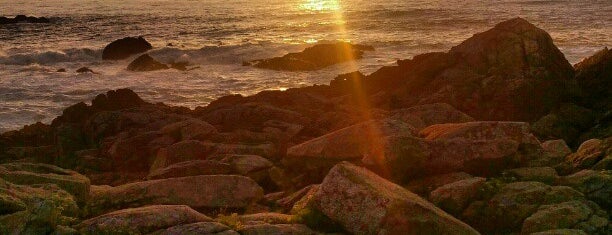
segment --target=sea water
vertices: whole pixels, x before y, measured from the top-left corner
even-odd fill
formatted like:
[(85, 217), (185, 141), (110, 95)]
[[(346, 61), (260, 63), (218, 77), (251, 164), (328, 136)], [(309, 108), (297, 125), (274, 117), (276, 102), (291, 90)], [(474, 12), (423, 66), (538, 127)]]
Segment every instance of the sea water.
[[(482, 0), (267, 0), (0, 0), (0, 16), (30, 15), (51, 18), (52, 24), (30, 24), (0, 25), (0, 132), (19, 128), (23, 125), (39, 121), (48, 123), (66, 107), (78, 102), (91, 100), (94, 96), (107, 90), (127, 87), (133, 89), (146, 101), (191, 107), (203, 106), (218, 97), (230, 94), (249, 95), (267, 89), (281, 90), (314, 84), (326, 84), (338, 74), (358, 69), (367, 74), (383, 66), (394, 64), (397, 59), (405, 59), (421, 53), (447, 50), (476, 33), (486, 30), (501, 21), (520, 16), (550, 33), (555, 43), (572, 64), (606, 46), (612, 45), (612, 0), (591, 0), (571, 1), (555, 0), (543, 1), (507, 0), (496, 1)], [(241, 66), (243, 61), (272, 57), (299, 51), (313, 44), (337, 40), (375, 46), (376, 51), (366, 53), (365, 58), (355, 63), (345, 63), (312, 72), (280, 72)], [(186, 61), (200, 67), (190, 71), (167, 70), (151, 72), (130, 72), (125, 69), (134, 57), (117, 61), (101, 61), (102, 48), (112, 41), (127, 36), (144, 36), (154, 47), (150, 54), (161, 62)], [(98, 74), (77, 74), (75, 70), (86, 65)], [(65, 73), (55, 72), (62, 68), (67, 69)]]

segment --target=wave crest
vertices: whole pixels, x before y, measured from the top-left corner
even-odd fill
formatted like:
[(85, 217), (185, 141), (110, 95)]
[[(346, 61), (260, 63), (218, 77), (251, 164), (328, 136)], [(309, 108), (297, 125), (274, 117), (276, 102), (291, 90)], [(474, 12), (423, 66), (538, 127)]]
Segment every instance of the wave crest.
[(87, 61), (93, 61), (97, 60), (101, 58), (101, 50), (97, 50), (86, 48), (73, 48), (57, 51), (47, 51), (28, 53), (23, 53), (8, 55), (6, 53), (0, 52), (0, 64), (15, 65), (44, 64), (43, 65), (59, 63), (64, 62)]

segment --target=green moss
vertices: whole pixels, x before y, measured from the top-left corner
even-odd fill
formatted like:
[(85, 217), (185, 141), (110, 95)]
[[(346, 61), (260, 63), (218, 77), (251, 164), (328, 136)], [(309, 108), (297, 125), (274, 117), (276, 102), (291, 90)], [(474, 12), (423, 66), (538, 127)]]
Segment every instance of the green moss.
[(216, 217), (216, 221), (226, 225), (234, 230), (240, 230), (243, 228), (243, 224), (241, 222), (237, 213), (233, 213), (229, 215), (219, 214), (217, 218)]

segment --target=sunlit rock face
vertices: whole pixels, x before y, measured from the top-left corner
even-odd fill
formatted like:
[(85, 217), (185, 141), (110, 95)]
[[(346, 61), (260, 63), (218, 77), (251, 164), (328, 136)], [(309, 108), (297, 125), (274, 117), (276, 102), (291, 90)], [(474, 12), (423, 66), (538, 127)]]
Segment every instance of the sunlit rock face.
[[(561, 102), (572, 97), (575, 87), (574, 72), (572, 67), (555, 45), (548, 33), (521, 18), (516, 18), (498, 24), (493, 28), (485, 32), (477, 34), (445, 53), (429, 53), (417, 56), (410, 60), (399, 60), (397, 66), (385, 67), (362, 79), (370, 93), (385, 91), (387, 99), (375, 104), (392, 108), (407, 107), (419, 104), (442, 102), (449, 104), (479, 120), (504, 120), (531, 121), (542, 116)], [(334, 87), (342, 87), (337, 81)]]
[(454, 218), (425, 200), (399, 186), (385, 180), (367, 169), (344, 162), (335, 166), (326, 177), (313, 197), (311, 205), (333, 220), (339, 223), (347, 230), (354, 234), (445, 234), (479, 234), (477, 231), (460, 221)]

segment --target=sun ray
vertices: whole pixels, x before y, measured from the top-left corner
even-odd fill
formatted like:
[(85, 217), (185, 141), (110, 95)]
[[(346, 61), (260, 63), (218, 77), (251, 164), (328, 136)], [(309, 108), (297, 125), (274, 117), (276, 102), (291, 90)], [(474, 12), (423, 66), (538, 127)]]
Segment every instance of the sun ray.
[[(363, 158), (375, 161), (367, 164), (374, 164), (374, 167), (378, 169), (383, 176), (390, 176), (390, 171), (386, 163), (386, 158), (385, 154), (386, 144), (382, 131), (377, 125), (367, 125), (368, 128), (364, 134), (370, 141), (369, 146), (369, 150), (366, 154), (371, 155)], [(339, 22), (338, 28), (340, 36), (339, 40), (345, 41), (350, 38), (347, 30), (343, 13), (343, 8), (340, 0), (309, 0), (301, 5), (301, 8), (310, 11), (317, 11), (334, 12), (335, 22)], [(362, 80), (354, 72), (349, 76), (355, 76), (350, 78), (352, 82), (353, 92), (352, 90), (354, 106), (357, 107), (359, 114), (363, 120), (373, 120), (373, 115), (370, 100)], [(347, 47), (351, 46), (346, 44), (347, 48), (343, 50), (346, 58), (355, 57), (352, 49)], [(354, 60), (348, 62), (351, 71), (358, 71), (359, 68)]]

